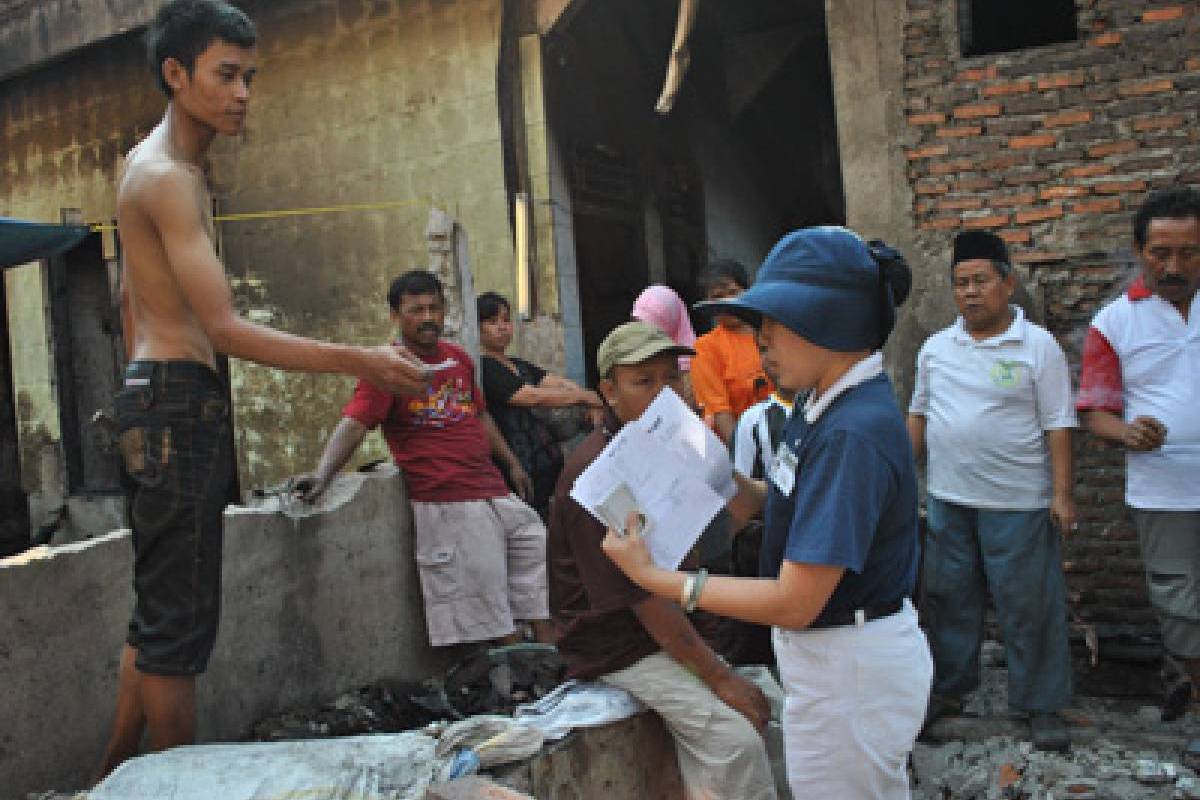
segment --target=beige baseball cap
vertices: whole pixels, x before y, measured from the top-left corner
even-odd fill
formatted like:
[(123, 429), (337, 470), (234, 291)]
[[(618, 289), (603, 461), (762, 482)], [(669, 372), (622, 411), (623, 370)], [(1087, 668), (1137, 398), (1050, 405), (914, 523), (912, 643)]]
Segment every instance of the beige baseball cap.
[(597, 352), (597, 368), (601, 377), (608, 376), (614, 366), (638, 364), (660, 355), (690, 356), (696, 354), (692, 348), (678, 344), (657, 327), (642, 321), (632, 321), (620, 325), (609, 334), (600, 345)]

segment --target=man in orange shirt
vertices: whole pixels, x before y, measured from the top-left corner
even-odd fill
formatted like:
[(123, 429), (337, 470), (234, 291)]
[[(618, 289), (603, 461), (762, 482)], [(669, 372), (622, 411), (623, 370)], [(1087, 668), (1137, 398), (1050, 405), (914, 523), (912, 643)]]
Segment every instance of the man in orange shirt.
[[(762, 367), (754, 330), (732, 315), (718, 314), (713, 330), (696, 340), (691, 376), (694, 395), (707, 420), (727, 445), (732, 441), (737, 420), (741, 413), (754, 404), (769, 397), (772, 387)], [(738, 296), (748, 288), (749, 282), (745, 268), (737, 261), (724, 260), (713, 262), (701, 273), (699, 281), (706, 300), (720, 300)]]

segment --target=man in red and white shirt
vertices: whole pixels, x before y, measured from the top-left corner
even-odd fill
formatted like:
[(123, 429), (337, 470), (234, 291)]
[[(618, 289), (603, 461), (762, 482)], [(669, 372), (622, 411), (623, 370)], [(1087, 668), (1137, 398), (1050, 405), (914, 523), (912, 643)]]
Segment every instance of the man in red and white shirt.
[(545, 527), (536, 512), (508, 488), (493, 459), (506, 466), (514, 487), (527, 498), (533, 492), (530, 479), (489, 415), (469, 354), (441, 338), (444, 320), (444, 290), (435, 275), (423, 270), (410, 270), (393, 281), (388, 296), (392, 320), (396, 323), (403, 341), (431, 372), (428, 388), (421, 394), (399, 396), (360, 379), (313, 473), (299, 478), (296, 485), (306, 500), (314, 500), (360, 445), (367, 432), (379, 425), (395, 461), (404, 473), (414, 515), (415, 550), (430, 642), (436, 646), (491, 640), (512, 641), (517, 620), (533, 621), (539, 640), (550, 641)]
[(1138, 532), (1147, 576), (1150, 599), (1160, 619), (1165, 649), (1184, 662), (1195, 686), (1200, 686), (1200, 293), (1200, 191), (1180, 186), (1150, 193), (1134, 218), (1134, 242), (1144, 272), (1121, 297), (1104, 307), (1095, 317), (1085, 340), (1078, 407), (1090, 432), (1126, 448), (1126, 495)]

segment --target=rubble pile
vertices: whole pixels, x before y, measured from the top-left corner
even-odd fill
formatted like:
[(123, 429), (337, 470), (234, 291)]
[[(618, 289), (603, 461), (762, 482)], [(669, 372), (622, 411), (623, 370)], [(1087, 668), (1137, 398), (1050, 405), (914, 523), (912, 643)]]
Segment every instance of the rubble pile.
[(1008, 737), (998, 737), (975, 743), (949, 742), (939, 746), (918, 745), (913, 755), (914, 800), (1171, 800), (1200, 800), (1200, 783), (1194, 771), (1179, 764), (1179, 751), (1136, 750), (1102, 739), (1073, 748), (1065, 754), (1037, 752), (1028, 741), (1018, 741)]
[(312, 708), (294, 710), (266, 718), (254, 725), (250, 739), (257, 741), (275, 741), (348, 736), (371, 733), (390, 733), (418, 729), (438, 720), (456, 720), (481, 714), (511, 715), (516, 706), (544, 696), (561, 682), (564, 665), (554, 648), (539, 645), (515, 645), (474, 652), (448, 670), (446, 674), (418, 683), (380, 681), (343, 694), (331, 702)]
[(430, 690), (421, 684), (380, 681), (343, 694), (330, 702), (314, 708), (294, 710), (266, 718), (255, 724), (250, 739), (265, 742), (348, 736), (371, 733), (391, 733), (420, 728), (443, 715), (418, 702), (430, 696)]
[(1072, 747), (1064, 754), (1035, 751), (1028, 739), (1027, 721), (1010, 713), (1007, 701), (1007, 677), (1001, 645), (986, 641), (982, 653), (982, 685), (965, 699), (964, 715), (937, 723), (930, 730), (935, 743), (918, 743), (912, 758), (913, 800), (1200, 800), (1200, 781), (1194, 768), (1200, 764), (1183, 764), (1181, 756), (1187, 741), (1200, 735), (1200, 719), (1194, 711), (1170, 722), (1163, 722), (1159, 706), (1144, 704), (1149, 699), (1081, 697), (1063, 715), (1071, 731)]

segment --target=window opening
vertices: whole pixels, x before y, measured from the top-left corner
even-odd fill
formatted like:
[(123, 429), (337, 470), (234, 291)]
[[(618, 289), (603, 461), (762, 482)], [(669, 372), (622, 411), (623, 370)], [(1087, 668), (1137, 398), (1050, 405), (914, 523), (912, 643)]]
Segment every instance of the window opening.
[(1076, 0), (958, 0), (961, 51), (963, 56), (973, 56), (1007, 52), (1049, 44), (1073, 41), (1078, 38)]

